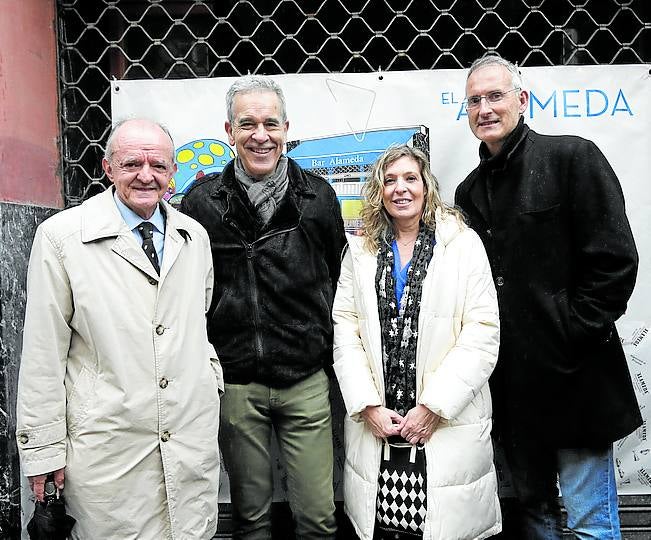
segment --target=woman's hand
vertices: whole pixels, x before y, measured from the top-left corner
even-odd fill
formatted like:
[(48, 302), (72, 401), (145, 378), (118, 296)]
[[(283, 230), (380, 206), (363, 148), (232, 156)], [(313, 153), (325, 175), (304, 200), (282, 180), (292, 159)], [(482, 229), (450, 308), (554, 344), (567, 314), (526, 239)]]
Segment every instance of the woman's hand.
[(403, 417), (396, 412), (383, 406), (368, 406), (360, 413), (364, 421), (375, 437), (382, 439), (390, 436), (399, 435), (399, 431), (398, 426), (404, 421)]
[(412, 444), (423, 444), (430, 439), (440, 420), (440, 416), (434, 413), (429, 409), (423, 405), (419, 405), (409, 410), (401, 422), (397, 427), (399, 435)]

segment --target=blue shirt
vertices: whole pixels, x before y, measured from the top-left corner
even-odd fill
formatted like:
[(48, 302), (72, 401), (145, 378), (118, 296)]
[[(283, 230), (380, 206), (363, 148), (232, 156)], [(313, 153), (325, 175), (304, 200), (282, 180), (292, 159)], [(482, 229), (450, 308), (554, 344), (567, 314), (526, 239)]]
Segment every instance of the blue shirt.
[(402, 269), (398, 246), (398, 245), (395, 239), (392, 243), (392, 248), (394, 256), (394, 261), (393, 274), (395, 282), (395, 292), (397, 301), (399, 306), (408, 277), (408, 271), (411, 264), (411, 260), (408, 261)]
[(158, 256), (159, 266), (162, 268), (164, 250), (164, 240), (165, 220), (160, 209), (160, 205), (157, 205), (156, 210), (149, 220), (145, 220), (122, 202), (115, 191), (114, 198), (118, 209), (122, 217), (137, 241), (138, 245), (142, 245), (142, 235), (137, 231), (137, 227), (144, 221), (148, 221), (152, 223), (154, 227), (153, 232), (153, 241)]

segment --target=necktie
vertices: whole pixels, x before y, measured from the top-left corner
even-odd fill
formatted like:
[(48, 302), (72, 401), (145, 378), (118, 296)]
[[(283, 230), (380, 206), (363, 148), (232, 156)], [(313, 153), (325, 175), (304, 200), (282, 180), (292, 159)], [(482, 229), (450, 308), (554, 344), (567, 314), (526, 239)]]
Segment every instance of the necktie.
[(138, 230), (142, 237), (142, 248), (158, 274), (160, 272), (159, 263), (153, 240), (153, 230), (154, 226), (151, 222), (143, 221), (138, 226)]

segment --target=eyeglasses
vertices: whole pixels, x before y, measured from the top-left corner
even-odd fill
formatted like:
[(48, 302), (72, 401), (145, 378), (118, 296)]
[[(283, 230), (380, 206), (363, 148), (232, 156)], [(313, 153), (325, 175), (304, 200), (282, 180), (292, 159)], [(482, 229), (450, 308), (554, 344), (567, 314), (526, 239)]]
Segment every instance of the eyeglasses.
[(507, 91), (492, 91), (485, 95), (477, 95), (467, 97), (466, 107), (465, 105), (466, 110), (470, 110), (479, 107), (482, 99), (486, 99), (487, 103), (494, 104), (499, 102), (508, 94), (515, 91), (519, 91), (521, 89), (517, 87)]

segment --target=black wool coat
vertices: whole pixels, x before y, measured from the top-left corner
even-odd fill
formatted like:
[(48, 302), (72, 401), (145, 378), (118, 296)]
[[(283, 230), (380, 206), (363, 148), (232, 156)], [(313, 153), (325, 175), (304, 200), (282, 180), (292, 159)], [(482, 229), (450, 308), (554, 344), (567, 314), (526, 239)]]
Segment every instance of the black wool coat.
[(622, 190), (614, 171), (593, 142), (574, 136), (545, 136), (532, 131), (521, 119), (497, 156), (490, 156), (483, 142), (480, 148), (481, 163), (457, 188), (454, 201), (466, 213), (471, 227), (478, 233), (486, 247), (498, 293), (501, 327), (501, 341), (498, 365), (491, 379), (496, 433), (521, 435), (559, 447), (589, 447), (609, 443), (630, 434), (642, 421), (619, 336), (614, 323), (624, 313), (636, 279), (638, 256), (625, 210)]
[(346, 242), (340, 208), (333, 188), (322, 178), (302, 170), (293, 160), (288, 159), (288, 188), (269, 223), (262, 225), (243, 187), (235, 177), (233, 160), (219, 173), (208, 175), (195, 184), (182, 199), (181, 210), (201, 223), (207, 231), (211, 242), (214, 271), (213, 301), (208, 316), (208, 336), (216, 350), (223, 368), (225, 381), (234, 384), (260, 383), (275, 387), (286, 387), (332, 364), (332, 348), (333, 328), (331, 314), (334, 291), (339, 274), (341, 253)]

